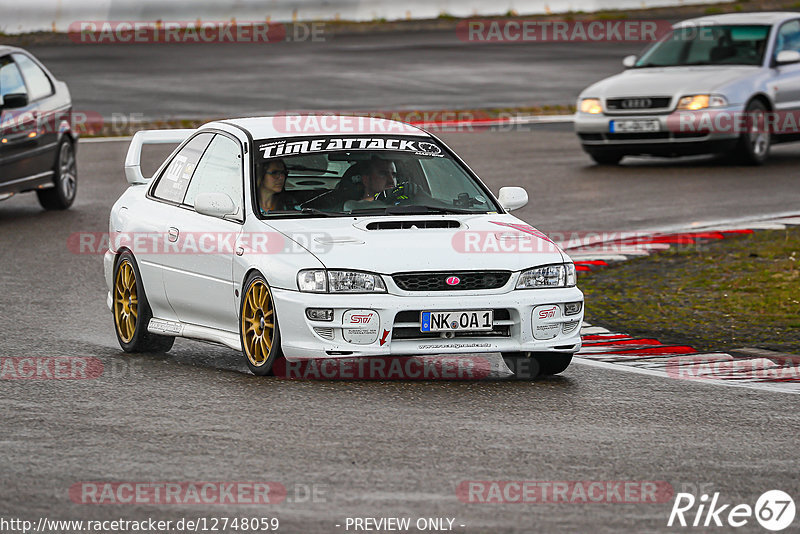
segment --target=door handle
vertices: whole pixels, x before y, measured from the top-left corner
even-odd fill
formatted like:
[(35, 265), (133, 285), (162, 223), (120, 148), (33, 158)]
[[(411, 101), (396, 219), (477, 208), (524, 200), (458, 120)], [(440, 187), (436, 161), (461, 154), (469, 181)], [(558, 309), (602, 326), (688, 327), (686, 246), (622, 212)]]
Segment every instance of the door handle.
[(178, 229), (174, 227), (170, 227), (168, 230), (168, 238), (170, 242), (176, 242), (178, 239), (179, 235), (179, 231)]

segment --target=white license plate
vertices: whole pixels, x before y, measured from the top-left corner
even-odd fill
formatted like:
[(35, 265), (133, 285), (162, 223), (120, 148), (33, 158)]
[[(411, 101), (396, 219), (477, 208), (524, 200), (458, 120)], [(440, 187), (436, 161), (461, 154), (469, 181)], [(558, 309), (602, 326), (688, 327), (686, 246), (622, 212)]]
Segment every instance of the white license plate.
[(422, 311), (420, 329), (423, 332), (464, 331), (488, 331), (492, 330), (493, 320), (493, 310), (478, 310), (474, 311)]
[(653, 132), (657, 132), (661, 129), (659, 120), (655, 119), (650, 120), (613, 120), (609, 122), (610, 133), (630, 133)]

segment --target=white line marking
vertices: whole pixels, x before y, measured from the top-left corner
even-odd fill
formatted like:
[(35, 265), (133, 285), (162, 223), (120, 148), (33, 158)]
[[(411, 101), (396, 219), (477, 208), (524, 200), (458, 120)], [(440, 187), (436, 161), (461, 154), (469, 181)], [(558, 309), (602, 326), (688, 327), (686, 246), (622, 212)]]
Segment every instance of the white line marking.
[(79, 143), (94, 143), (115, 142), (130, 141), (133, 137), (127, 136), (125, 137), (104, 137), (82, 138), (79, 139)]
[(711, 379), (698, 379), (694, 380), (686, 379), (678, 379), (671, 377), (666, 372), (636, 367), (632, 367), (628, 366), (585, 359), (578, 356), (572, 362), (591, 367), (601, 368), (614, 371), (625, 372), (661, 378), (667, 378), (684, 382), (717, 386), (737, 387), (774, 392), (794, 394), (800, 394), (800, 389), (795, 390), (791, 389), (778, 387), (774, 385), (748, 382), (747, 383), (735, 382), (729, 380)]

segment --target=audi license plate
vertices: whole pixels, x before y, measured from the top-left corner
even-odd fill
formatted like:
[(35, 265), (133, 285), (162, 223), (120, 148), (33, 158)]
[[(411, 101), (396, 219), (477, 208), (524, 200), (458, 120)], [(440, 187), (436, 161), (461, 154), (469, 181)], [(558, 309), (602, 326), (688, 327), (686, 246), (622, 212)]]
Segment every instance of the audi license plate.
[(478, 310), (476, 311), (423, 311), (421, 314), (421, 320), (420, 331), (425, 332), (472, 331), (488, 331), (492, 330), (493, 320), (493, 310)]
[(657, 132), (661, 129), (659, 120), (655, 119), (650, 119), (646, 120), (612, 120), (609, 124), (610, 133), (632, 133)]

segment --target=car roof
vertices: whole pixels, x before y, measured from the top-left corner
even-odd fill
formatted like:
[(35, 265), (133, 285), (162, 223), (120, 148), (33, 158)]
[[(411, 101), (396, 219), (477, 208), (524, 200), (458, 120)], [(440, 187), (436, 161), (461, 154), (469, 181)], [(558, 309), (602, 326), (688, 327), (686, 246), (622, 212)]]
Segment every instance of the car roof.
[(281, 115), (232, 119), (205, 124), (202, 128), (212, 128), (221, 124), (237, 126), (249, 132), (254, 139), (284, 138), (293, 137), (309, 137), (333, 135), (398, 135), (426, 137), (431, 137), (428, 133), (421, 129), (406, 123), (386, 119), (358, 116), (312, 114)]
[(755, 25), (764, 24), (773, 25), (787, 20), (800, 18), (800, 13), (796, 12), (752, 12), (750, 13), (732, 13), (708, 16), (699, 17), (683, 21), (675, 25), (676, 28), (686, 25), (717, 24), (746, 25)]
[(23, 51), (23, 49), (6, 45), (0, 45), (0, 55), (3, 55), (14, 52), (18, 52)]

